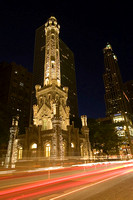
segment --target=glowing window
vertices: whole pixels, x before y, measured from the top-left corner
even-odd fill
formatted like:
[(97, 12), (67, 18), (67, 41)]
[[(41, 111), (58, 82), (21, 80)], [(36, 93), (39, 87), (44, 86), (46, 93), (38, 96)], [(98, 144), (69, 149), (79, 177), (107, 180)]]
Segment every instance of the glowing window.
[(46, 157), (50, 157), (50, 148), (51, 150), (50, 145), (48, 142), (46, 145), (46, 150), (45, 148), (46, 153)]
[(18, 149), (18, 159), (22, 159), (23, 148), (20, 146)]
[(71, 143), (71, 148), (74, 148), (74, 143)]
[(35, 143), (33, 143), (31, 147), (31, 149), (36, 149), (37, 148), (37, 144)]
[(20, 82), (20, 86), (22, 86), (23, 88), (24, 84), (25, 83)]

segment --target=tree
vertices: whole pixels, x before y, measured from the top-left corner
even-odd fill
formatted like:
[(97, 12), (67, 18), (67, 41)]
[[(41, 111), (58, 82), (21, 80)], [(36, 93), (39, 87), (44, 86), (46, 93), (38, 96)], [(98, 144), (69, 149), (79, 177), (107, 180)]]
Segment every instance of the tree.
[(118, 154), (118, 147), (120, 140), (115, 129), (115, 124), (114, 124), (110, 122), (98, 122), (97, 120), (93, 119), (89, 119), (88, 121), (88, 125), (90, 132), (90, 140), (92, 148), (100, 151), (102, 150), (103, 153), (108, 155), (111, 154)]

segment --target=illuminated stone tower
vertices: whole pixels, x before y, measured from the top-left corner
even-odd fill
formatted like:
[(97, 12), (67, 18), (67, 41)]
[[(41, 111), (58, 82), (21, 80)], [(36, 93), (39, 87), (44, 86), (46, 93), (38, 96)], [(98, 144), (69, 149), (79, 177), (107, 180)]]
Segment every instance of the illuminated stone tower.
[[(78, 111), (77, 92), (76, 81), (75, 62), (74, 55), (70, 48), (61, 40), (60, 36), (57, 31), (60, 31), (59, 27), (56, 27), (56, 28), (52, 37), (56, 38), (55, 37), (56, 34), (57, 39), (56, 41), (52, 39), (53, 40), (55, 46), (57, 44), (55, 53), (56, 51), (56, 54), (58, 50), (57, 45), (58, 47), (58, 41), (59, 43), (58, 62), (60, 59), (60, 64), (59, 62), (60, 68), (60, 83), (62, 87), (66, 87), (65, 86), (69, 88), (68, 93), (68, 98), (67, 102), (70, 108), (70, 118), (77, 117), (78, 117)], [(48, 23), (44, 23), (44, 24), (36, 29), (35, 36), (34, 56), (33, 77), (32, 101), (32, 106), (38, 102), (36, 102), (35, 91), (35, 85), (41, 85), (42, 88), (44, 84), (44, 75), (45, 71), (44, 67), (46, 63), (45, 56), (47, 56), (47, 62), (51, 63), (50, 62), (49, 52), (45, 52), (45, 50), (48, 46), (51, 50), (51, 43), (50, 39), (51, 35), (47, 35), (51, 33), (50, 29), (53, 27), (48, 26)], [(49, 32), (45, 33), (45, 30), (49, 30)], [(47, 36), (49, 36), (49, 40), (48, 41)], [(59, 42), (58, 40), (59, 37)], [(46, 44), (47, 41), (47, 46)]]
[(68, 96), (68, 88), (66, 87), (61, 88), (60, 73), (60, 66), (59, 45), (59, 26), (55, 17), (50, 17), (45, 25), (46, 43), (45, 53), (44, 78), (44, 86), (42, 89), (40, 85), (36, 85), (36, 91), (37, 105), (33, 105), (34, 115), (34, 124), (37, 125), (42, 125), (42, 129), (46, 130), (52, 128), (52, 120), (54, 116), (55, 115), (61, 118), (61, 125), (62, 129), (67, 129), (67, 125), (69, 125), (69, 107), (66, 105)]
[(50, 18), (45, 25), (46, 45), (45, 56), (45, 60), (44, 81), (44, 85), (52, 85), (50, 84), (55, 83), (55, 85), (59, 86), (61, 85), (60, 70), (60, 64), (59, 47), (59, 31), (60, 27), (57, 23), (57, 21), (55, 17), (50, 17)]
[(39, 126), (41, 126), (41, 131), (51, 131), (52, 136), (51, 147), (51, 153), (53, 157), (61, 157), (63, 149), (62, 146), (63, 145), (62, 140), (62, 130), (67, 130), (67, 126), (70, 125), (69, 120), (69, 113), (70, 109), (67, 105), (68, 92), (68, 88), (66, 87), (61, 88), (60, 71), (60, 66), (59, 43), (59, 26), (55, 17), (50, 17), (45, 25), (46, 43), (45, 54), (44, 77), (44, 87), (43, 85), (42, 89), (40, 85), (36, 85), (36, 91), (37, 105), (33, 105), (33, 117), (34, 125)]

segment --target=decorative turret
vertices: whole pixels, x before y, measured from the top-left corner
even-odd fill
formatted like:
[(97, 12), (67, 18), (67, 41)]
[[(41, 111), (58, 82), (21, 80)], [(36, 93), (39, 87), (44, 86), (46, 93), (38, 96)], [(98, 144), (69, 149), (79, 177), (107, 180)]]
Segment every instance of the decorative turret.
[(48, 20), (45, 25), (46, 45), (45, 52), (45, 58), (44, 75), (44, 86), (51, 85), (54, 83), (55, 85), (59, 86), (61, 85), (60, 70), (60, 63), (59, 46), (59, 32), (60, 26), (59, 26), (55, 17), (51, 16)]
[(17, 156), (18, 150), (17, 148), (18, 140), (17, 138), (19, 129), (18, 128), (18, 124), (19, 116), (15, 116), (17, 117), (13, 117), (12, 122), (12, 127), (10, 129), (10, 137), (9, 139), (7, 152), (5, 160), (5, 166), (7, 169), (10, 165), (12, 167), (10, 168), (15, 168), (15, 164), (17, 161)]
[(82, 127), (87, 127), (87, 116), (86, 115), (82, 115), (81, 117)]
[(85, 136), (86, 140), (84, 143), (84, 156), (89, 157), (87, 156), (92, 156), (91, 145), (89, 139), (89, 129), (87, 125), (87, 116), (86, 115), (82, 115), (81, 118), (82, 126), (81, 131), (84, 136)]

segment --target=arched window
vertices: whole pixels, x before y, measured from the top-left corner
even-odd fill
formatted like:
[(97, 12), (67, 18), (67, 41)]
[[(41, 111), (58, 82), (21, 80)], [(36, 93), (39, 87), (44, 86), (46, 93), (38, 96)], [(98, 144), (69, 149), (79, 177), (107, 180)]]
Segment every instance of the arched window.
[(73, 142), (72, 144), (71, 142), (71, 148), (74, 148), (75, 147)]
[(38, 144), (34, 143), (31, 145), (31, 149), (37, 149), (37, 145)]
[(31, 146), (31, 157), (34, 158), (36, 157), (37, 153), (37, 144), (35, 143), (34, 142)]
[(59, 100), (59, 95), (57, 93), (55, 97), (56, 101)]
[(50, 102), (51, 100), (51, 94), (48, 94), (48, 98)]
[(23, 148), (20, 146), (18, 148), (18, 159), (22, 159)]
[(81, 157), (85, 156), (84, 155), (84, 151), (83, 144), (81, 144), (80, 147)]
[(50, 153), (51, 147), (50, 143), (46, 143), (45, 148), (45, 155), (46, 157), (50, 157)]

